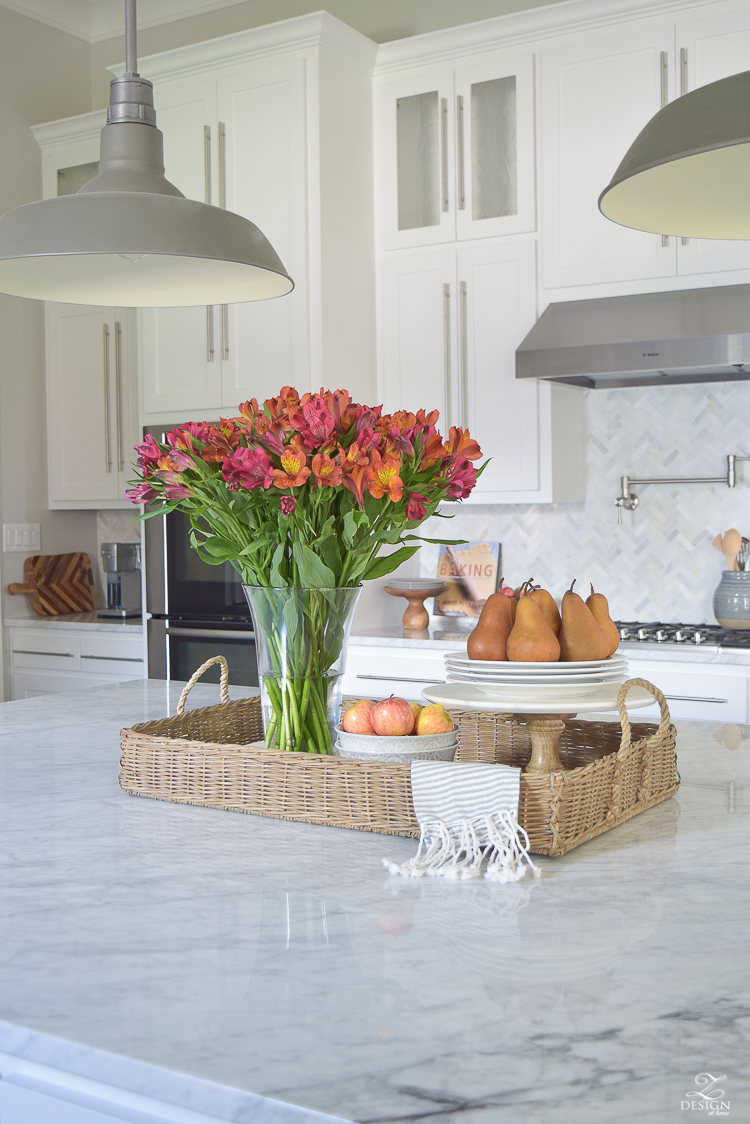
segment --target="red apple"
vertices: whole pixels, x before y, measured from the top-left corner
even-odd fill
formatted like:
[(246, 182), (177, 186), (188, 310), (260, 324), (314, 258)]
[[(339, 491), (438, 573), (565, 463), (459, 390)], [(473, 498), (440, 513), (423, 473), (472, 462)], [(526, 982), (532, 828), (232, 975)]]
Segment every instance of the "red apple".
[(418, 716), (416, 729), (417, 735), (424, 735), (448, 732), (454, 729), (453, 721), (443, 706), (439, 704), (432, 704), (423, 708)]
[(414, 701), (410, 701), (410, 705), (413, 711), (415, 723), (414, 727), (411, 732), (412, 736), (416, 735), (416, 722), (419, 714), (423, 708), (423, 704)]
[(515, 591), (512, 587), (506, 586), (501, 589), (502, 594), (503, 594), (509, 598), (515, 598), (516, 594), (515, 595)]
[(374, 703), (366, 699), (361, 699), (346, 711), (341, 720), (342, 727), (346, 732), (373, 735), (374, 731), (371, 723), (370, 716)]
[(414, 712), (408, 701), (399, 697), (392, 696), (375, 704), (370, 713), (370, 720), (375, 733), (382, 736), (405, 736), (411, 733), (415, 722)]

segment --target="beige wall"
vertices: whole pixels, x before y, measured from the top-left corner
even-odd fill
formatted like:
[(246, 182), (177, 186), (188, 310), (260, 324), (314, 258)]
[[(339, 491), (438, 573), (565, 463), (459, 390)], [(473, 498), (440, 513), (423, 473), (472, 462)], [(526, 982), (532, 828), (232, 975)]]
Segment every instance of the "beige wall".
[[(0, 522), (40, 522), (43, 553), (55, 553), (73, 549), (96, 550), (96, 513), (64, 513), (47, 511), (43, 324), (41, 303), (0, 295)], [(90, 110), (90, 47), (79, 40), (0, 6), (0, 195), (0, 214), (15, 206), (41, 198), (41, 154), (28, 126)], [(23, 553), (2, 554), (2, 611), (4, 616), (30, 615), (26, 597), (10, 597), (4, 590), (9, 582), (22, 579)]]
[[(180, 20), (142, 31), (139, 35), (139, 54), (144, 56), (324, 9), (359, 32), (380, 43), (490, 18), (512, 12), (543, 6), (557, 0), (464, 0), (460, 4), (453, 0), (318, 0), (246, 0), (214, 12)], [(110, 76), (105, 67), (124, 61), (124, 36), (94, 44), (91, 50), (92, 108), (101, 108), (107, 105)]]

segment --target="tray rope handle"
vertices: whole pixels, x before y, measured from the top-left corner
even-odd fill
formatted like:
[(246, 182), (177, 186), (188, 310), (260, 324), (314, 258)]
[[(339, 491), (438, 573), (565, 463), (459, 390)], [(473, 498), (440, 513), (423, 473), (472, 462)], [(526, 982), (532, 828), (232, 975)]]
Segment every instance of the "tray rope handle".
[(646, 680), (638, 678), (628, 680), (621, 685), (618, 694), (617, 703), (622, 731), (622, 738), (619, 753), (623, 753), (631, 745), (631, 730), (630, 721), (625, 706), (625, 698), (629, 690), (635, 686), (642, 687), (652, 694), (660, 706), (661, 714), (661, 720), (657, 732), (659, 736), (666, 734), (671, 722), (671, 718), (665, 696), (656, 686)]
[(225, 657), (221, 655), (216, 655), (203, 663), (194, 673), (184, 688), (180, 696), (177, 707), (177, 716), (183, 716), (187, 698), (192, 688), (207, 669), (217, 663), (221, 665), (220, 680), (220, 695), (222, 704), (229, 703), (228, 679), (229, 673), (228, 665)]

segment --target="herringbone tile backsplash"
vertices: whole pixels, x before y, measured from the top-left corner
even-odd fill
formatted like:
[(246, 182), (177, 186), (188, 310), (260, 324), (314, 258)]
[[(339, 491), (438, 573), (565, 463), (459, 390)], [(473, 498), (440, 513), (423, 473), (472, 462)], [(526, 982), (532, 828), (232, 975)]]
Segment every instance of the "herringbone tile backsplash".
[[(618, 527), (615, 500), (620, 491), (620, 477), (722, 476), (728, 453), (750, 453), (750, 385), (744, 383), (586, 391), (586, 496), (584, 504), (486, 506), (462, 505), (453, 521), (431, 520), (423, 533), (475, 540), (501, 541), (505, 583), (516, 586), (530, 576), (559, 598), (575, 577), (578, 590), (586, 597), (590, 582), (608, 597), (613, 617), (625, 620), (652, 620), (714, 623), (711, 600), (726, 560), (710, 545), (715, 535), (733, 526), (750, 538), (750, 462), (738, 466), (738, 485), (732, 491), (722, 484), (633, 487), (641, 502), (634, 512), (623, 511), (623, 525)], [(438, 548), (427, 545), (420, 552), (420, 574), (434, 575)]]

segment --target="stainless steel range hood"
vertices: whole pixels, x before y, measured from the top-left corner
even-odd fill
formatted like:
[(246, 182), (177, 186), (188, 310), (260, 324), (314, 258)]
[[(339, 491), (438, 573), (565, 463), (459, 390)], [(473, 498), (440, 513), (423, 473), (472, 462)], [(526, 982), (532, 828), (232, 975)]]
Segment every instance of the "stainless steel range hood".
[(586, 388), (602, 388), (750, 380), (750, 284), (613, 297), (550, 304), (516, 351), (516, 377), (548, 379)]

